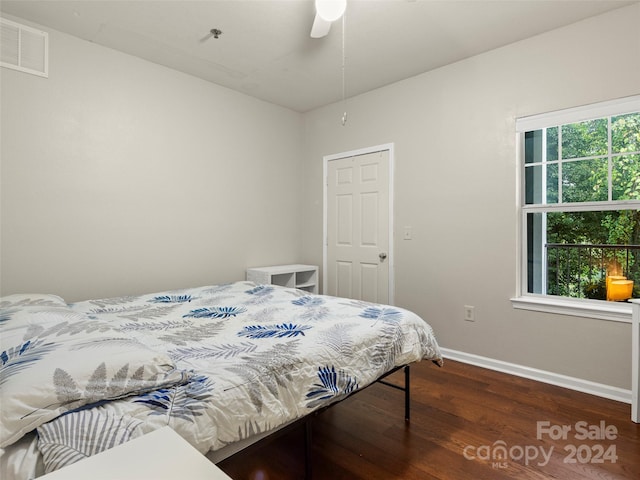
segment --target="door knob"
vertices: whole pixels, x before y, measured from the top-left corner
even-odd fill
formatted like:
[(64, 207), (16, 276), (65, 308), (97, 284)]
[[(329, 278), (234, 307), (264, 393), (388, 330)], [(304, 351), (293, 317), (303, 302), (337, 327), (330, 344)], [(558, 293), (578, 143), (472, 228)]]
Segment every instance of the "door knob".
[(379, 254), (380, 261), (381, 260), (385, 260), (387, 258), (387, 254), (383, 252)]

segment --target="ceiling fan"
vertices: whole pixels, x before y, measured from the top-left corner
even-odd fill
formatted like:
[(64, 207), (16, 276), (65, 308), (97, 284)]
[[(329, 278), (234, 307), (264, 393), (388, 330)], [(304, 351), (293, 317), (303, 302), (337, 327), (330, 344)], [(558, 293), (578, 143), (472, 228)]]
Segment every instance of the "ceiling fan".
[(313, 38), (321, 38), (327, 35), (331, 27), (332, 22), (339, 19), (344, 14), (346, 7), (346, 0), (315, 0), (316, 13), (310, 35)]

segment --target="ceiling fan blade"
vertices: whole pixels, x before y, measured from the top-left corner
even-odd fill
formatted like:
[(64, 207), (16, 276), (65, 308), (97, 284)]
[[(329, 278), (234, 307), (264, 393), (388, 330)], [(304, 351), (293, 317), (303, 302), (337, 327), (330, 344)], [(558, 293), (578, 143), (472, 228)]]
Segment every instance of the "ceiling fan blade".
[(313, 38), (320, 38), (325, 36), (328, 34), (331, 27), (331, 22), (323, 19), (316, 13), (312, 27), (310, 35)]

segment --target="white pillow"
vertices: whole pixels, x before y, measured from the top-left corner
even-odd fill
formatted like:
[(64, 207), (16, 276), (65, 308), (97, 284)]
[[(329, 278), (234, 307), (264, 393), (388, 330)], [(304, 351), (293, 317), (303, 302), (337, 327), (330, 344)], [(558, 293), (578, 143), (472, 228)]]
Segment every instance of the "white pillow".
[(59, 306), (66, 307), (67, 305), (63, 299), (57, 295), (45, 294), (14, 294), (6, 296), (0, 298), (0, 308), (35, 307), (41, 306), (44, 307)]

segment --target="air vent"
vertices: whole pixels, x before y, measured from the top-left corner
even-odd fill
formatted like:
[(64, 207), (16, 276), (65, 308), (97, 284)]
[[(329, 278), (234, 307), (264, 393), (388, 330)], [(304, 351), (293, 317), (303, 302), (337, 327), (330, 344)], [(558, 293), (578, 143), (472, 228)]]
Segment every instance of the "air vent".
[(48, 33), (2, 18), (0, 18), (1, 42), (1, 53), (0, 64), (1, 66), (44, 77), (48, 77)]

